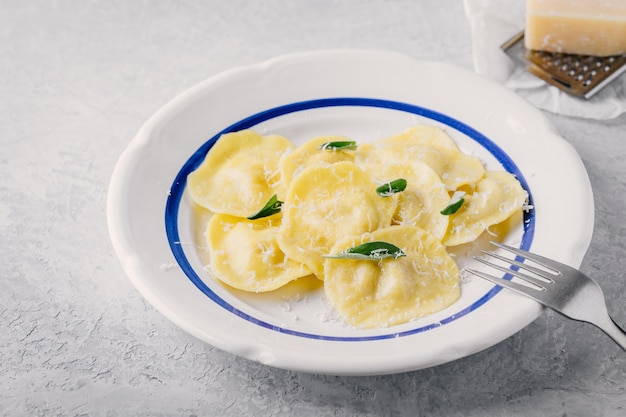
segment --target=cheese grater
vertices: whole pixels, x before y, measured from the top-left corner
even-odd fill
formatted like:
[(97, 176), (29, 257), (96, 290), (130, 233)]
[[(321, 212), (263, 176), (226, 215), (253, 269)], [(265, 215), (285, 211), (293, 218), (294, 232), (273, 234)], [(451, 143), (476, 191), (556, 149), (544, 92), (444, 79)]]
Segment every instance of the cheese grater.
[(524, 44), (524, 32), (521, 32), (502, 45), (501, 49), (517, 63), (525, 67), (527, 71), (565, 92), (571, 95), (588, 99), (621, 74), (626, 71), (626, 54), (607, 57), (554, 53), (543, 51), (527, 50)]

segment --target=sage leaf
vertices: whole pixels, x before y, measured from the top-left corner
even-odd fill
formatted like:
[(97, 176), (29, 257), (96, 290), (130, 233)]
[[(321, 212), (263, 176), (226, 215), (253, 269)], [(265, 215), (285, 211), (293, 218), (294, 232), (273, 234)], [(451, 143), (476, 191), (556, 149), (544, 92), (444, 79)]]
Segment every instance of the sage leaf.
[(246, 219), (253, 220), (262, 218), (267, 217), (280, 212), (283, 202), (278, 200), (277, 196), (275, 193), (267, 202), (261, 210), (250, 216)]
[(462, 191), (456, 191), (453, 195), (451, 199), (449, 204), (440, 212), (443, 215), (450, 215), (456, 213), (461, 207), (465, 201), (463, 197), (467, 194)]
[(396, 193), (401, 192), (405, 190), (407, 185), (407, 180), (400, 178), (395, 180), (385, 183), (376, 188), (376, 193), (382, 197), (388, 197)]
[(397, 258), (406, 256), (405, 252), (401, 249), (394, 245), (386, 242), (378, 241), (371, 242), (368, 242), (345, 250), (334, 255), (324, 255), (325, 258), (336, 259), (345, 259), (368, 260), (378, 261), (387, 258)]
[(319, 150), (333, 150), (331, 151), (340, 150), (357, 150), (357, 145), (355, 141), (334, 141), (332, 142), (327, 142), (323, 144), (318, 147)]

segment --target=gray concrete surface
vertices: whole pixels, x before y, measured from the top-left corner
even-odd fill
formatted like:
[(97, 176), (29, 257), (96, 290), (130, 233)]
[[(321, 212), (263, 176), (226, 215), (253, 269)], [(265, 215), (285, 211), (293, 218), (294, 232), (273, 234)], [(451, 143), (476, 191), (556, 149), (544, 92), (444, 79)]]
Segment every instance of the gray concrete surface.
[[(430, 369), (390, 376), (342, 377), (302, 374), (263, 366), (222, 352), (189, 336), (158, 313), (134, 290), (114, 255), (107, 234), (105, 207), (108, 182), (117, 158), (146, 119), (175, 95), (208, 77), (235, 66), (251, 64), (285, 53), (324, 48), (362, 48), (394, 50), (422, 59), (472, 67), (470, 29), (460, 0), (241, 1), (42, 1), (1, 1), (0, 6), (0, 327), (0, 416), (386, 416), (499, 417), (503, 416), (610, 417), (626, 416), (626, 354), (591, 325), (569, 321), (549, 311), (516, 335), (476, 355)], [(620, 323), (626, 323), (626, 118), (601, 122), (548, 115), (564, 138), (574, 145), (587, 167), (595, 193), (596, 209), (595, 235), (581, 269), (597, 278), (605, 289), (609, 308)], [(563, 210), (576, 210), (564, 201)]]

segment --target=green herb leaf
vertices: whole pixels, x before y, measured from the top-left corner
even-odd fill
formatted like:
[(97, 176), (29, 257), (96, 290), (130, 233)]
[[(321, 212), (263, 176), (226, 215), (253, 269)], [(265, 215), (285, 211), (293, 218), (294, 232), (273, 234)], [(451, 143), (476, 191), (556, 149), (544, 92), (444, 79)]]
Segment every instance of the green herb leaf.
[(318, 147), (319, 150), (333, 150), (331, 151), (340, 150), (357, 150), (357, 145), (355, 141), (335, 141), (333, 142), (327, 142), (323, 144)]
[(443, 215), (450, 215), (455, 213), (458, 211), (465, 201), (463, 197), (467, 194), (462, 191), (456, 191), (453, 195), (449, 204), (449, 205), (440, 212)]
[(394, 180), (381, 185), (381, 186), (377, 187), (376, 192), (382, 197), (388, 197), (396, 193), (404, 191), (407, 185), (407, 181), (402, 178)]
[(263, 218), (270, 216), (277, 213), (281, 211), (281, 209), (283, 202), (279, 201), (275, 193), (268, 201), (261, 210), (254, 214), (246, 218), (252, 220)]
[(386, 258), (396, 258), (406, 256), (405, 252), (396, 246), (387, 242), (377, 241), (365, 243), (352, 248), (347, 249), (335, 255), (324, 255), (325, 258), (336, 259), (346, 259), (369, 260), (377, 261)]

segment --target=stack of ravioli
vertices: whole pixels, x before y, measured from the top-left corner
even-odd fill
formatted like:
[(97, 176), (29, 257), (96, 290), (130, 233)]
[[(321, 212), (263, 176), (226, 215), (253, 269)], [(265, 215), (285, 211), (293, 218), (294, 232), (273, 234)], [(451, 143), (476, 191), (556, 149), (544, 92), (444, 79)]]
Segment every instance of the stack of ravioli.
[[(490, 226), (500, 223), (521, 210), (527, 199), (527, 194), (515, 177), (507, 172), (486, 170), (480, 159), (463, 153), (445, 130), (429, 125), (417, 125), (393, 136), (345, 149), (328, 148), (325, 144), (352, 141), (346, 137), (322, 136), (313, 138), (298, 147), (285, 137), (246, 130), (223, 135), (210, 150), (202, 164), (188, 177), (188, 190), (195, 203), (213, 213), (207, 225), (206, 237), (210, 255), (210, 271), (215, 278), (234, 288), (254, 292), (272, 291), (294, 280), (312, 275), (323, 281), (326, 299), (349, 325), (368, 328), (396, 325), (446, 308), (460, 297), (459, 269), (446, 248), (474, 241)], [(382, 259), (339, 259), (327, 256), (344, 252), (366, 242), (386, 242), (400, 248), (405, 256)], [(250, 220), (274, 195), (282, 204), (279, 211), (267, 217)], [(405, 190), (388, 195), (378, 194), (377, 187), (400, 178), (406, 180)], [(455, 192), (464, 192), (462, 206), (452, 214), (442, 214)]]

